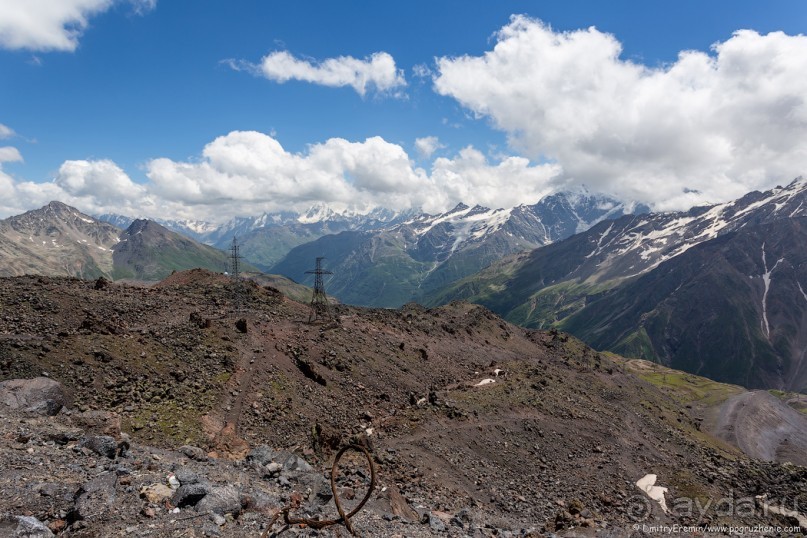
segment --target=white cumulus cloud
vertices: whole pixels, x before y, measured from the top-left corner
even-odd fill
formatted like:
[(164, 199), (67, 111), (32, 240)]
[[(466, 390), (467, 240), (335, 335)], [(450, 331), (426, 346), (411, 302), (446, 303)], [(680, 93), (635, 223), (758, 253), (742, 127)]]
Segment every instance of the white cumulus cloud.
[(0, 124), (0, 139), (7, 139), (12, 137), (16, 134), (13, 129), (3, 124)]
[(436, 136), (426, 136), (428, 137), (417, 138), (415, 141), (415, 147), (420, 156), (425, 159), (431, 158), (435, 151), (444, 147)]
[[(0, 47), (11, 49), (25, 49), (39, 51), (75, 51), (79, 38), (88, 26), (91, 17), (107, 10), (117, 3), (124, 3), (123, 0), (1, 0), (0, 5)], [(126, 0), (132, 5), (135, 12), (141, 14), (151, 10), (156, 6), (157, 0)]]
[(434, 73), (432, 71), (427, 65), (423, 64), (417, 64), (412, 67), (412, 71), (413, 75), (417, 78), (428, 78), (432, 77)]
[(96, 205), (114, 204), (122, 199), (132, 202), (146, 194), (146, 189), (141, 185), (134, 183), (126, 173), (111, 160), (69, 160), (62, 164), (54, 181), (56, 185), (63, 189), (72, 198), (91, 197)]
[(23, 159), (20, 153), (17, 148), (9, 146), (0, 147), (0, 164), (7, 162), (21, 162)]
[[(42, 183), (20, 181), (0, 172), (0, 217), (14, 215), (58, 199), (91, 214), (116, 213), (134, 216), (204, 219), (219, 222), (235, 217), (287, 210), (304, 211), (317, 203), (325, 203), (334, 209), (366, 212), (376, 207), (400, 210), (418, 208), (431, 212), (445, 211), (460, 202), (499, 207), (535, 202), (552, 189), (562, 169), (556, 164), (536, 165), (522, 157), (489, 158), (473, 147), (466, 147), (454, 156), (435, 159), (428, 171), (416, 166), (403, 147), (376, 136), (359, 142), (336, 138), (309, 145), (303, 153), (288, 152), (273, 136), (253, 131), (234, 131), (213, 140), (204, 147), (200, 157), (185, 161), (157, 158), (146, 163), (145, 171), (148, 181), (138, 183), (111, 160), (71, 160), (63, 162), (52, 182)], [(13, 148), (0, 148), (0, 161), (20, 160), (22, 156)]]
[[(151, 194), (147, 186), (133, 182), (127, 174), (113, 162), (108, 160), (70, 160), (63, 163), (51, 182), (36, 182), (20, 180), (4, 173), (0, 167), (0, 218), (22, 213), (28, 210), (41, 207), (53, 200), (64, 202), (90, 214), (113, 213), (136, 216), (147, 214), (158, 215), (161, 210), (170, 214), (183, 208), (160, 199)], [(6, 152), (7, 148), (0, 148), (0, 165), (2, 161), (23, 160), (18, 151)]]
[(287, 51), (275, 51), (264, 57), (257, 66), (246, 62), (228, 62), (231, 67), (238, 70), (243, 68), (278, 83), (284, 83), (290, 80), (297, 80), (332, 87), (341, 87), (350, 86), (363, 97), (370, 89), (381, 93), (390, 93), (406, 84), (403, 72), (397, 68), (393, 57), (385, 52), (377, 52), (363, 59), (358, 59), (351, 56), (341, 56), (318, 61), (297, 58)]
[(507, 157), (493, 164), (478, 150), (468, 146), (452, 158), (443, 157), (435, 160), (430, 171), (414, 166), (411, 158), (402, 147), (375, 136), (358, 143), (336, 137), (310, 146), (304, 154), (287, 152), (276, 139), (263, 133), (235, 131), (214, 140), (205, 147), (200, 161), (178, 162), (164, 158), (152, 160), (147, 166), (149, 192), (169, 203), (183, 205), (185, 214), (220, 220), (226, 217), (289, 209), (304, 210), (316, 203), (324, 202), (337, 209), (368, 210), (374, 207), (386, 207), (394, 209), (422, 208), (427, 211), (442, 211), (460, 202), (501, 207), (536, 201), (550, 190), (561, 171), (557, 164), (534, 165), (523, 157)]
[(480, 151), (470, 146), (463, 149), (454, 158), (439, 158), (434, 161), (431, 172), (431, 177), (440, 194), (444, 206), (454, 202), (462, 201), (468, 204), (478, 204), (493, 208), (506, 208), (526, 203), (534, 203), (554, 190), (555, 181), (562, 171), (560, 166), (556, 164), (532, 165), (528, 159), (514, 156), (506, 157), (493, 165)]
[(23, 157), (15, 147), (0, 147), (0, 218), (22, 213), (27, 210), (44, 205), (41, 203), (47, 196), (40, 196), (51, 190), (51, 184), (42, 184), (30, 182), (22, 182), (3, 171), (2, 164), (8, 162), (23, 162)]
[(495, 47), (481, 56), (444, 57), (437, 60), (434, 88), (440, 94), (452, 97), (478, 117), (490, 119), (494, 127), (508, 133), (511, 147), (536, 162), (554, 161), (563, 166), (563, 182), (585, 184), (597, 190), (652, 203), (659, 209), (685, 208), (697, 203), (730, 199), (751, 190), (771, 187), (807, 172), (807, 60), (807, 37), (774, 32), (763, 36), (751, 30), (740, 30), (724, 42), (714, 44), (710, 52), (684, 51), (672, 64), (652, 68), (619, 58), (622, 48), (616, 37), (593, 28), (569, 32), (556, 32), (540, 21), (517, 15), (498, 32)]
[(21, 162), (23, 159), (19, 151), (13, 147), (8, 146), (4, 147), (0, 147), (0, 215), (5, 214), (11, 214), (10, 211), (17, 199), (15, 187), (15, 181), (13, 177), (5, 173), (2, 168), (3, 163), (8, 162)]
[(273, 211), (293, 207), (302, 209), (322, 200), (338, 207), (359, 208), (376, 205), (380, 198), (388, 200), (391, 205), (409, 204), (408, 197), (427, 186), (428, 179), (423, 171), (413, 169), (407, 154), (400, 146), (387, 142), (379, 137), (373, 137), (361, 142), (351, 142), (338, 137), (310, 146), (305, 154), (288, 153), (275, 138), (262, 133), (235, 131), (216, 139), (204, 148), (201, 162), (177, 162), (163, 158), (153, 160), (146, 166), (151, 188), (159, 196), (169, 200), (195, 206), (202, 210), (207, 206), (219, 206), (215, 211), (233, 214), (250, 214), (268, 210)]

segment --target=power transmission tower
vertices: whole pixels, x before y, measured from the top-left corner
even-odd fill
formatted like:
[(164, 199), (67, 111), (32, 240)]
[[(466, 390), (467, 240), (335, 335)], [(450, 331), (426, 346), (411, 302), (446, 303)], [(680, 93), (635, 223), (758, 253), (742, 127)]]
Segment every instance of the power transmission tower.
[(242, 299), (241, 293), (240, 261), (242, 258), (240, 251), (240, 246), (238, 245), (237, 238), (234, 236), (232, 241), (230, 259), (230, 269), (231, 277), (233, 280), (233, 298), (235, 310), (240, 312)]
[(314, 270), (306, 271), (306, 274), (314, 274), (315, 278), (314, 289), (312, 299), (310, 304), (311, 308), (309, 319), (309, 323), (322, 319), (332, 319), (328, 301), (324, 288), (323, 275), (329, 275), (334, 273), (322, 269), (322, 261), (325, 257), (316, 257), (316, 265)]

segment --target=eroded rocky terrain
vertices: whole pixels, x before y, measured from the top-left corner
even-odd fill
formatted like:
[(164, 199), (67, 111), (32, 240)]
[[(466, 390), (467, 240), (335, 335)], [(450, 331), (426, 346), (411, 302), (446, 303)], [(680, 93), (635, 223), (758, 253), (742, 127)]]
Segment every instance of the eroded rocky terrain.
[[(527, 330), (508, 324), (481, 307), (458, 302), (431, 311), (412, 304), (395, 311), (334, 306), (335, 322), (309, 326), (307, 306), (291, 301), (272, 288), (233, 282), (221, 275), (197, 270), (175, 274), (153, 288), (49, 277), (0, 278), (0, 380), (47, 377), (65, 386), (70, 402), (52, 418), (1, 406), (0, 514), (30, 517), (62, 536), (262, 536), (284, 528), (272, 519), (282, 507), (299, 502), (299, 512), (326, 518), (335, 515), (325, 477), (336, 449), (351, 441), (370, 448), (379, 474), (372, 501), (356, 516), (355, 527), (361, 536), (466, 536), (632, 535), (635, 523), (789, 525), (794, 519), (757, 509), (727, 515), (714, 508), (718, 500), (767, 498), (772, 505), (807, 506), (807, 469), (794, 465), (754, 460), (702, 430), (698, 407), (687, 408), (607, 355), (598, 353), (563, 333)], [(348, 504), (358, 502), (367, 483), (367, 469), (354, 457), (340, 486)], [(658, 475), (657, 485), (667, 487), (668, 513), (637, 489), (636, 482), (648, 474)], [(319, 531), (296, 526), (285, 532), (307, 535), (348, 535), (343, 526)], [(714, 501), (707, 510), (682, 510), (678, 499)], [(150, 498), (143, 488), (172, 485), (180, 488)], [(197, 492), (186, 501), (176, 496), (182, 487)], [(129, 449), (107, 456), (123, 442)]]

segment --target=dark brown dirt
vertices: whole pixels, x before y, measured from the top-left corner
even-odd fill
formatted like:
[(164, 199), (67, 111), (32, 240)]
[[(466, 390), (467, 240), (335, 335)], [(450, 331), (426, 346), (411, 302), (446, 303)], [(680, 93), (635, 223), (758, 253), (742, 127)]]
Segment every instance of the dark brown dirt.
[[(676, 498), (716, 499), (767, 494), (772, 498), (807, 505), (807, 470), (753, 461), (722, 450), (722, 443), (699, 431), (692, 417), (667, 396), (602, 355), (562, 333), (529, 331), (506, 323), (482, 307), (461, 303), (430, 310), (411, 304), (397, 311), (334, 306), (338, 321), (323, 325), (307, 325), (308, 309), (271, 289), (245, 284), (237, 313), (231, 282), (210, 272), (193, 271), (177, 274), (149, 289), (114, 284), (96, 291), (91, 281), (37, 277), (0, 278), (0, 380), (47, 374), (73, 390), (76, 410), (107, 409), (121, 416), (123, 428), (138, 444), (167, 448), (193, 443), (218, 458), (238, 460), (259, 443), (298, 452), (315, 465), (323, 465), (338, 447), (351, 440), (372, 447), (385, 493), (369, 505), (372, 513), (428, 513), (447, 519), (467, 508), (476, 526), (505, 529), (630, 529), (636, 520), (689, 524), (726, 521), (720, 513), (664, 515), (656, 505), (651, 514), (634, 514), (633, 507), (644, 498), (633, 484), (647, 473), (658, 474), (658, 484), (669, 488), (668, 505)], [(760, 522), (756, 514), (730, 519), (735, 524)], [(235, 328), (237, 319), (247, 320), (246, 333)], [(763, 521), (781, 520), (781, 516), (767, 515)], [(496, 382), (475, 386), (486, 377)]]

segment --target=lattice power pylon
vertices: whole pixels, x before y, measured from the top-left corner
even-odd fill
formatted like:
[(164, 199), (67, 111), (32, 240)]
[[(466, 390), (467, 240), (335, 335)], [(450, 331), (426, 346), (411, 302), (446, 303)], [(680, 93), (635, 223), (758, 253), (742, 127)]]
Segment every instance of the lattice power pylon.
[(314, 270), (306, 271), (306, 274), (314, 274), (315, 278), (313, 296), (310, 304), (311, 308), (309, 319), (309, 324), (319, 320), (332, 319), (328, 301), (324, 288), (323, 275), (329, 275), (334, 273), (322, 269), (322, 261), (325, 257), (316, 257), (316, 265)]
[(230, 273), (233, 280), (233, 297), (234, 307), (236, 312), (241, 310), (242, 296), (241, 298), (242, 291), (241, 287), (240, 268), (242, 256), (240, 254), (240, 247), (235, 236), (234, 235), (232, 242), (230, 253)]

